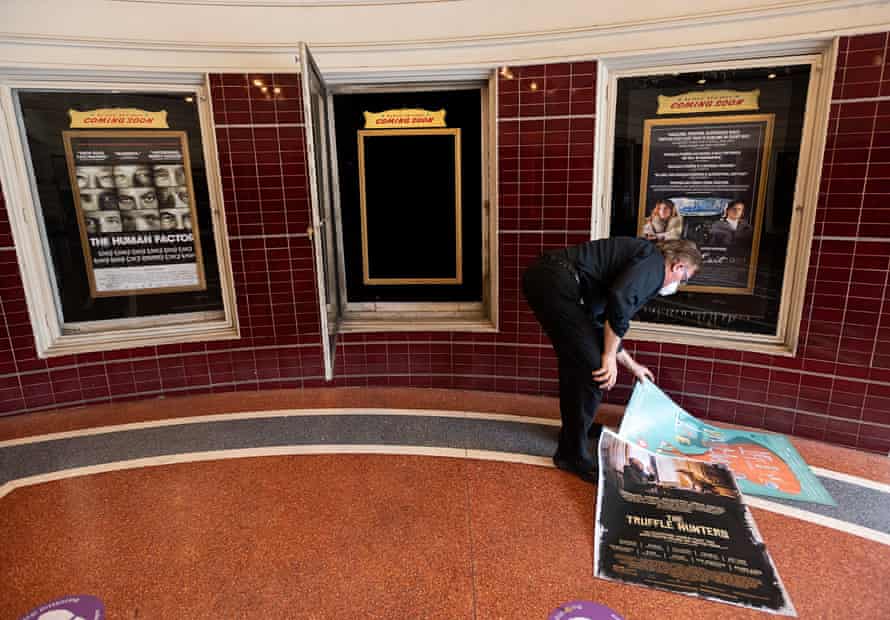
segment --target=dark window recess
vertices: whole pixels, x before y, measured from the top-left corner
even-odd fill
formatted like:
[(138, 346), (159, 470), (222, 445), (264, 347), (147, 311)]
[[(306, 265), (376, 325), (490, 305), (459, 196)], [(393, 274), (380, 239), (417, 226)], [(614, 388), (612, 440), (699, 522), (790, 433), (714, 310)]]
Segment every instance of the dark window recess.
[[(387, 301), (394, 302), (453, 302), (482, 300), (482, 185), (481, 90), (348, 94), (334, 96), (336, 139), (347, 292), (349, 302)], [(359, 157), (359, 132), (366, 127), (363, 113), (408, 108), (446, 111), (446, 127), (460, 129), (461, 238), (462, 284), (364, 284), (363, 267)], [(455, 177), (454, 138), (450, 135), (369, 135), (364, 136), (369, 275), (373, 278), (455, 278)]]
[[(370, 135), (364, 137), (365, 153), (366, 213), (369, 261), (370, 278), (453, 278), (457, 277), (456, 233), (455, 140), (453, 135)], [(398, 181), (394, 182), (392, 171), (399, 170)]]

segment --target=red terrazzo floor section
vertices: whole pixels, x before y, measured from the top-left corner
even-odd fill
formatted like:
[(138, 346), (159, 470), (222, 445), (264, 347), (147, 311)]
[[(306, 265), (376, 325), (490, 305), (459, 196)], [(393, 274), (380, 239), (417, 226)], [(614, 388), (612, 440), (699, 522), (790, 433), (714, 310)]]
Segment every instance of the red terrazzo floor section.
[[(0, 618), (17, 618), (38, 604), (74, 593), (92, 594), (105, 602), (109, 618), (217, 619), (222, 618), (342, 618), (543, 619), (560, 603), (580, 597), (610, 606), (629, 620), (652, 618), (764, 618), (762, 613), (592, 578), (593, 487), (554, 469), (516, 464), (428, 457), (377, 455), (335, 455), (255, 458), (173, 465), (75, 478), (18, 489), (0, 501)], [(760, 510), (754, 515), (801, 618), (882, 618), (890, 606), (890, 591), (879, 587), (890, 559), (890, 547)]]
[(465, 461), (395, 457), (315, 456), (310, 457), (242, 459), (160, 467), (77, 478), (16, 490), (0, 502), (0, 533), (5, 543), (0, 549), (0, 618), (17, 618), (39, 604), (71, 593), (93, 593), (106, 604), (108, 618), (186, 619), (259, 618), (471, 618), (474, 611)]

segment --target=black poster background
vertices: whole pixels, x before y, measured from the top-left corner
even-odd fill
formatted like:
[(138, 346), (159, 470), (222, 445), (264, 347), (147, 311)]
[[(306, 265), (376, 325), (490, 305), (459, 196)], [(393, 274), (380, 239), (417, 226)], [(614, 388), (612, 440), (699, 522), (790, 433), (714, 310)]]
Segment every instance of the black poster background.
[[(199, 240), (192, 228), (196, 223), (193, 185), (188, 158), (187, 139), (184, 132), (156, 131), (149, 133), (133, 131), (104, 130), (100, 131), (65, 131), (64, 136), (73, 188), (81, 178), (86, 186), (74, 194), (91, 291), (93, 297), (202, 290), (206, 289)], [(96, 181), (94, 173), (101, 170), (111, 173), (111, 180)], [(195, 265), (192, 269), (156, 269), (160, 266)], [(113, 221), (113, 231), (102, 230), (102, 224), (109, 219)], [(103, 271), (110, 269), (117, 275), (114, 279), (106, 277)], [(162, 226), (162, 221), (172, 214), (180, 215)], [(150, 275), (144, 273), (143, 267), (155, 267)], [(86, 198), (97, 197), (96, 204), (88, 204)], [(142, 230), (127, 230), (138, 223)]]
[[(656, 455), (624, 441), (612, 432), (604, 431), (599, 444), (600, 473), (595, 541), (595, 576), (729, 603), (784, 615), (796, 615), (793, 607), (747, 507), (743, 502), (731, 472), (725, 466)], [(641, 467), (633, 467), (634, 458)]]
[[(455, 147), (459, 142), (454, 134), (417, 133), (413, 130), (373, 130), (363, 133), (366, 224), (369, 279), (374, 280), (412, 280), (416, 279), (449, 280), (459, 285), (457, 265), (463, 258), (456, 254), (461, 245), (460, 231), (456, 230), (457, 223), (456, 210), (461, 204), (455, 190), (460, 171), (456, 166)], [(393, 253), (391, 233), (407, 225), (418, 232), (399, 236), (398, 251)], [(435, 234), (425, 234), (421, 231), (435, 231)]]
[[(751, 294), (753, 287), (757, 264), (765, 189), (774, 115), (740, 115), (717, 118), (700, 117), (646, 120), (644, 130), (643, 174), (640, 205), (639, 227), (641, 231), (658, 200), (671, 199), (683, 220), (682, 238), (694, 241), (702, 252), (704, 263), (693, 284), (686, 287), (686, 291)], [(734, 201), (742, 201), (745, 205), (735, 242), (726, 243), (713, 230), (722, 224), (723, 209)]]

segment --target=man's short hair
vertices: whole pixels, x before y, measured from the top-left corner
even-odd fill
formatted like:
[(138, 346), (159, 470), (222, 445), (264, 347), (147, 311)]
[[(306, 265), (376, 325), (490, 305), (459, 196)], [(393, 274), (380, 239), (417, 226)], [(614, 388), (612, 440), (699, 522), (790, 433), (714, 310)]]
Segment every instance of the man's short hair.
[(702, 256), (695, 243), (689, 240), (681, 239), (677, 240), (672, 240), (662, 241), (657, 244), (658, 248), (670, 263), (679, 262), (684, 262), (696, 270), (700, 269), (703, 261)]

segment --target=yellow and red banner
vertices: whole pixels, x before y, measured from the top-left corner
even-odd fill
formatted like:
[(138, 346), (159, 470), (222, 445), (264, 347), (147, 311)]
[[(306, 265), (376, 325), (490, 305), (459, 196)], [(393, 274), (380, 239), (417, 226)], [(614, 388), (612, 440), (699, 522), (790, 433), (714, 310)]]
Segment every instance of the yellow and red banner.
[(419, 109), (394, 109), (377, 113), (373, 112), (363, 112), (365, 119), (365, 129), (419, 128), (438, 127), (446, 127), (445, 119), (446, 109), (434, 111)]
[(690, 92), (674, 96), (658, 96), (657, 115), (670, 114), (681, 114), (711, 112), (720, 112), (758, 110), (760, 90), (756, 89), (751, 91), (717, 90)]
[(167, 111), (165, 110), (155, 112), (132, 108), (112, 108), (83, 111), (69, 110), (71, 121), (70, 128), (90, 129), (95, 128), (168, 128), (167, 117)]

